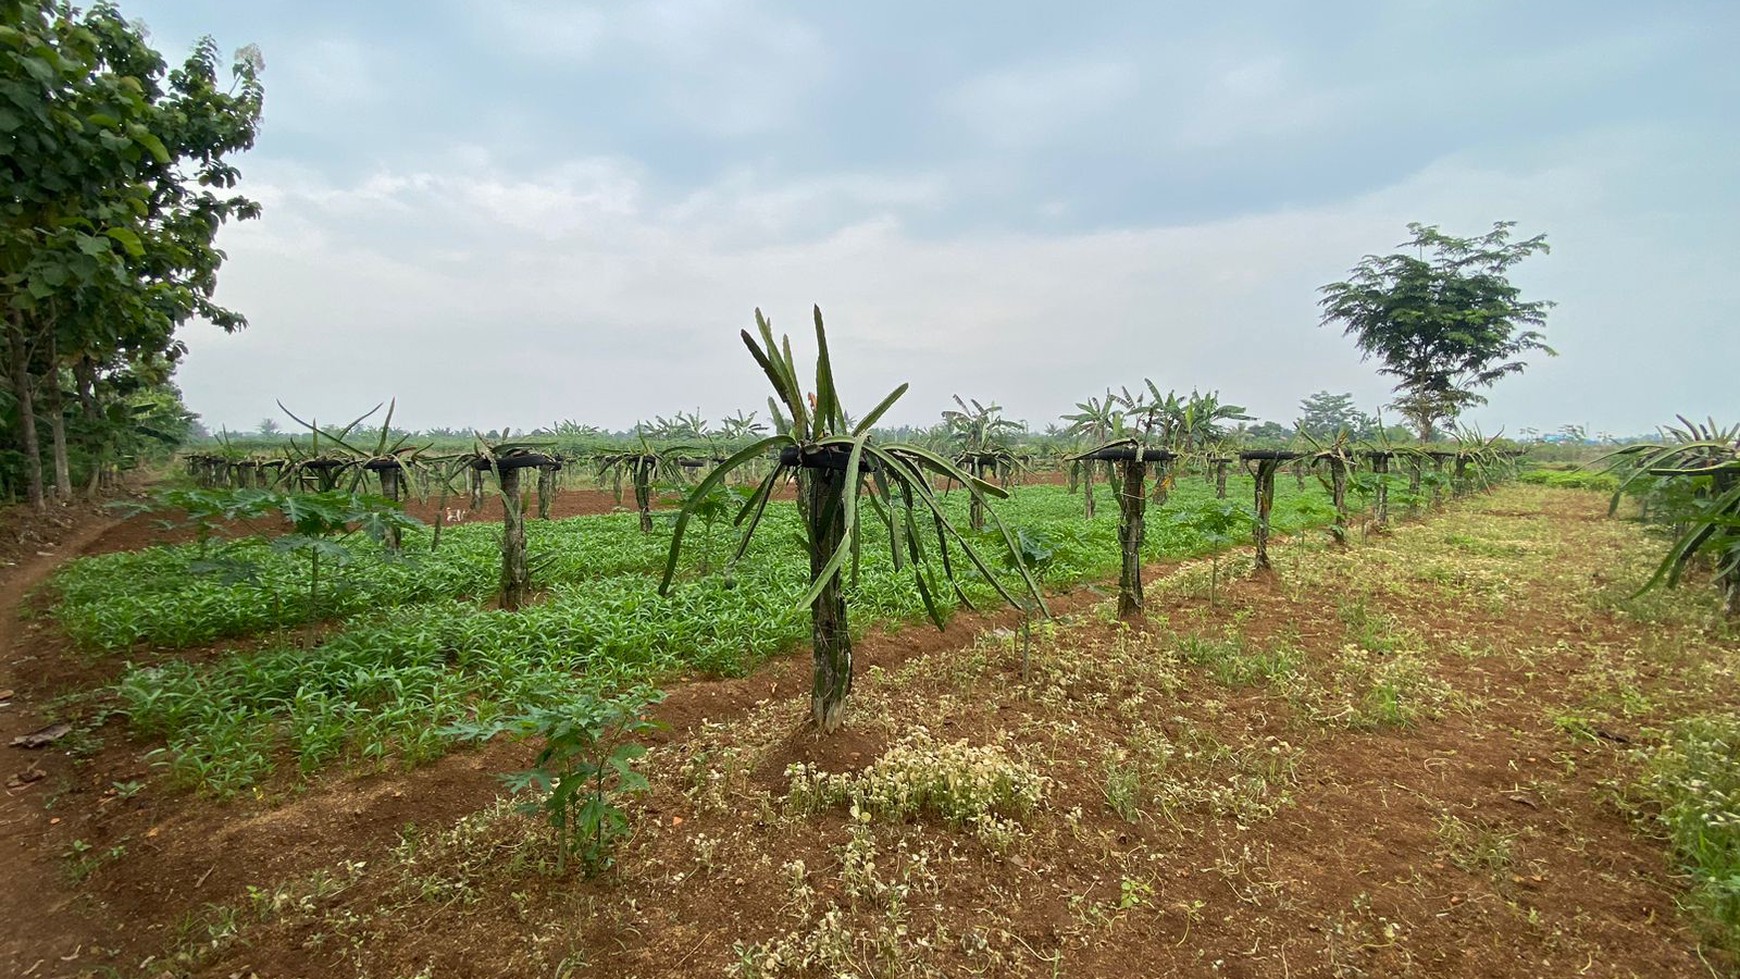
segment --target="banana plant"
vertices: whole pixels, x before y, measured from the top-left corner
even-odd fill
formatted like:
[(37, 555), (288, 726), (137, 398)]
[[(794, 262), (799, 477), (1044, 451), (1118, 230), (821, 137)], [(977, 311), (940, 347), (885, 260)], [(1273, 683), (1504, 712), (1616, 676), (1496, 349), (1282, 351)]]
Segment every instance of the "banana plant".
[[(871, 434), (874, 425), (909, 388), (903, 382), (857, 422), (850, 421), (837, 391), (820, 307), (814, 309), (817, 354), (813, 390), (806, 393), (787, 336), (776, 344), (771, 326), (758, 308), (755, 316), (759, 339), (744, 329), (739, 336), (768, 379), (784, 412), (774, 411), (779, 430), (737, 450), (704, 478), (689, 499), (702, 502), (734, 470), (777, 452), (777, 463), (737, 511), (734, 523), (743, 529), (726, 573), (742, 559), (777, 486), (788, 476), (796, 477), (805, 544), (810, 560), (810, 584), (801, 601), (810, 607), (813, 656), (812, 719), (823, 734), (838, 730), (853, 677), (852, 646), (846, 607), (847, 563), (860, 551), (862, 522), (867, 514), (886, 528), (895, 569), (909, 570), (930, 617), (940, 628), (944, 622), (935, 598), (937, 568), (962, 603), (971, 606), (959, 584), (955, 550), (1006, 602), (1024, 611), (1045, 611), (1038, 587), (1024, 563), (1016, 561), (1021, 598), (1009, 589), (951, 520), (928, 482), (933, 475), (961, 483), (974, 496), (1006, 497), (1006, 492), (929, 450), (909, 444), (883, 444)], [(673, 584), (684, 534), (699, 502), (686, 504), (678, 515), (660, 591), (667, 594)], [(989, 516), (1012, 552), (1020, 553), (1015, 540), (993, 510)]]
[[(1097, 446), (1107, 443), (1122, 426), (1123, 415), (1120, 401), (1108, 390), (1103, 398), (1090, 398), (1076, 404), (1077, 412), (1060, 417), (1069, 424), (1067, 432)], [(1096, 462), (1083, 459), (1079, 455), (1071, 457), (1072, 474), (1083, 490), (1085, 518), (1091, 520), (1095, 514), (1095, 496), (1094, 487)]]

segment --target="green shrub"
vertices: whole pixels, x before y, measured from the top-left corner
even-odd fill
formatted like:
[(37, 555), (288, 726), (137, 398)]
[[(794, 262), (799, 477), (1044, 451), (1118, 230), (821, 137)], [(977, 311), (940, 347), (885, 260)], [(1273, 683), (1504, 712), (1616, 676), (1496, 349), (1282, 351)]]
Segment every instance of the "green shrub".
[(1679, 724), (1670, 738), (1651, 757), (1641, 786), (1645, 792), (1659, 807), (1657, 818), (1666, 831), (1679, 861), (1689, 870), (1692, 880), (1692, 902), (1714, 929), (1716, 942), (1730, 950), (1740, 951), (1740, 714), (1729, 713), (1687, 719)]
[(1597, 472), (1581, 469), (1562, 470), (1552, 469), (1534, 469), (1523, 473), (1520, 478), (1522, 482), (1559, 488), (1592, 490), (1611, 494), (1618, 489), (1618, 478), (1611, 473)]

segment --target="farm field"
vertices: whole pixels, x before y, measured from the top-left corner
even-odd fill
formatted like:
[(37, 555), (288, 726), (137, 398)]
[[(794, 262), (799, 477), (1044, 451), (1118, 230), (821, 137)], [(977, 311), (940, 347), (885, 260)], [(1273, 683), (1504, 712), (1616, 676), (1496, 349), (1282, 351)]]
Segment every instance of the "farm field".
[[(1022, 488), (1001, 512), (1052, 546), (1044, 572), (1056, 621), (1034, 627), (1025, 665), (1014, 613), (955, 613), (938, 633), (870, 547), (853, 601), (864, 627), (847, 727), (824, 739), (810, 731), (804, 636), (796, 546), (766, 533), (755, 546), (792, 552), (792, 566), (724, 589), (698, 577), (698, 549), (684, 554), (688, 580), (662, 601), (653, 589), (668, 530), (643, 538), (628, 515), (533, 522), (532, 554), (551, 553), (540, 603), (510, 618), (469, 597), (493, 570), (490, 526), (454, 526), (427, 564), (357, 558), (312, 651), (256, 586), (189, 574), (190, 546), (72, 561), (39, 594), (7, 668), (22, 705), (72, 719), (76, 731), (38, 758), (42, 777), (10, 789), (5, 812), (30, 898), (8, 900), (15, 931), (0, 967), (34, 975), (1127, 975), (1131, 967), (1183, 975), (1722, 975), (1734, 965), (1721, 894), (1690, 886), (1668, 837), (1698, 745), (1732, 736), (1739, 641), (1696, 588), (1629, 597), (1659, 559), (1660, 543), (1631, 521), (1606, 519), (1600, 493), (1513, 484), (1339, 549), (1311, 527), (1328, 518), (1314, 480), (1303, 493), (1280, 480), (1279, 541), (1273, 572), (1253, 573), (1245, 547), (1217, 562), (1228, 576), (1210, 605), (1203, 545), (1180, 523), (1150, 517), (1147, 620), (1119, 625), (1101, 583), (1116, 570), (1115, 516), (1082, 521), (1079, 500), (1054, 487)], [(468, 748), (439, 733), (447, 720), (641, 680), (668, 685), (642, 765), (650, 788), (624, 803), (633, 830), (608, 870), (591, 879), (557, 863), (547, 828), (505, 802), (496, 773), (526, 767), (534, 748), (504, 739)], [(1213, 490), (1181, 479), (1166, 510), (1187, 513)], [(261, 574), (287, 595), (301, 587), (288, 561)]]
[[(516, 614), (495, 610), (488, 601), (497, 582), (500, 527), (482, 522), (448, 528), (435, 551), (428, 531), (407, 534), (401, 555), (388, 555), (366, 537), (346, 542), (351, 555), (313, 596), (323, 636), (313, 649), (301, 624), (310, 618), (309, 562), (258, 542), (162, 547), (84, 558), (61, 570), (51, 583), (55, 620), (77, 646), (124, 662), (117, 683), (118, 706), (135, 730), (167, 739), (161, 761), (186, 786), (225, 796), (253, 786), (283, 767), (283, 747), (304, 775), (336, 763), (418, 763), (447, 749), (438, 727), (470, 717), (482, 720), (679, 672), (732, 676), (808, 637), (807, 614), (800, 601), (808, 575), (792, 504), (770, 509), (769, 534), (756, 542), (743, 569), (729, 576), (701, 572), (725, 559), (728, 528), (690, 538), (683, 565), (693, 580), (663, 597), (655, 589), (671, 543), (667, 518), (653, 534), (641, 534), (631, 513), (530, 522), (528, 544), (545, 590), (543, 601)], [(1105, 578), (1116, 570), (1116, 509), (1105, 486), (1096, 520), (1082, 520), (1080, 498), (1057, 486), (1023, 487), (1001, 511), (1012, 528), (1043, 544), (1049, 553), (1037, 571), (1054, 588)], [(916, 625), (925, 612), (910, 576), (891, 567), (884, 543), (866, 547), (850, 602), (862, 622)], [(1202, 481), (1186, 480), (1177, 487), (1173, 522), (1159, 522), (1143, 547), (1146, 559), (1193, 557), (1209, 548), (1188, 519), (1214, 492)], [(1316, 479), (1280, 490), (1275, 526), (1283, 533), (1327, 522), (1332, 512)], [(964, 595), (981, 603), (995, 597), (987, 585), (967, 580)], [(226, 650), (228, 639), (243, 640), (243, 651)], [(1248, 479), (1228, 489), (1250, 493)]]
[(1395, 5), (1371, 11), (1281, 4), (1258, 15), (1185, 5), (899, 8), (708, 0), (321, 5), (173, 0), (6, 0), (0, 24), (0, 751), (0, 979), (885, 979), (1740, 977), (1740, 393), (1724, 112), (1740, 5)]

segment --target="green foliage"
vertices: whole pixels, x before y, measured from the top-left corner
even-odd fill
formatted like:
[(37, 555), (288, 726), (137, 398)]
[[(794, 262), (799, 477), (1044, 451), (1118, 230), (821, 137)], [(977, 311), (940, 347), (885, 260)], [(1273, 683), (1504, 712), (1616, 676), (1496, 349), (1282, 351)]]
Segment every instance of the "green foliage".
[[(179, 325), (195, 316), (231, 332), (247, 325), (242, 316), (213, 302), (216, 274), (225, 257), (214, 238), (225, 221), (258, 216), (259, 204), (232, 192), (240, 176), (231, 160), (253, 144), (263, 101), (259, 52), (251, 48), (236, 53), (228, 81), (219, 81), (216, 42), (203, 38), (174, 71), (112, 3), (82, 9), (46, 0), (6, 0), (0, 7), (1, 144), (9, 165), (0, 167), (0, 305), (5, 307), (13, 389), (44, 381), (46, 410), (58, 411), (62, 369), (71, 369), (82, 405), (85, 449), (105, 466), (119, 465), (116, 440), (104, 428), (115, 421), (137, 433), (148, 427), (123, 416), (142, 406), (99, 380), (136, 371), (152, 372), (160, 385), (185, 348), (173, 335)], [(33, 503), (42, 500), (41, 468), (26, 420), (33, 402), (23, 398), (14, 417), (23, 433), (23, 466)], [(119, 404), (126, 408), (118, 420), (109, 410)]]
[(1611, 493), (1619, 489), (1619, 478), (1610, 473), (1596, 472), (1580, 469), (1565, 470), (1547, 469), (1531, 469), (1521, 474), (1519, 478), (1522, 482), (1559, 488), (1589, 490)]
[(1396, 407), (1418, 427), (1422, 441), (1430, 441), (1436, 424), (1486, 400), (1478, 391), (1526, 367), (1520, 356), (1534, 350), (1553, 355), (1541, 331), (1551, 302), (1523, 300), (1505, 273), (1532, 253), (1549, 251), (1544, 234), (1516, 242), (1509, 241), (1514, 222), (1497, 222), (1488, 234), (1468, 240), (1445, 235), (1434, 226), (1409, 223), (1411, 238), (1400, 246), (1414, 250), (1385, 256), (1367, 255), (1353, 270), (1348, 280), (1322, 286), (1323, 324), (1339, 323), (1354, 340), (1363, 357), (1380, 361), (1379, 372), (1396, 379)]
[(1295, 423), (1296, 430), (1303, 435), (1321, 441), (1331, 440), (1344, 431), (1357, 440), (1370, 438), (1378, 431), (1378, 419), (1358, 409), (1351, 393), (1336, 394), (1326, 391), (1319, 391), (1305, 398), (1300, 405), (1301, 414)]
[[(184, 524), (196, 529), (197, 557), (185, 565), (192, 574), (217, 574), (225, 584), (259, 586), (263, 569), (258, 557), (261, 547), (270, 552), (307, 562), (307, 600), (301, 616), (311, 623), (321, 614), (319, 586), (322, 561), (337, 565), (349, 564), (355, 554), (341, 542), (358, 532), (378, 544), (406, 529), (420, 527), (421, 522), (405, 514), (396, 502), (382, 497), (337, 490), (318, 493), (290, 493), (274, 490), (245, 488), (161, 491), (151, 509), (185, 512)], [(257, 535), (225, 544), (214, 556), (211, 550), (211, 539), (220, 526), (271, 515), (279, 516), (290, 532), (268, 537)], [(69, 630), (78, 635), (77, 626), (69, 621)]]
[(1229, 498), (1225, 499), (1205, 498), (1175, 507), (1170, 516), (1171, 523), (1182, 528), (1201, 541), (1204, 547), (1213, 550), (1222, 550), (1237, 541), (1247, 539), (1255, 523), (1255, 516), (1251, 505)]
[(1730, 713), (1691, 718), (1678, 724), (1670, 739), (1653, 754), (1642, 782), (1644, 793), (1658, 805), (1657, 818), (1667, 833), (1679, 860), (1692, 876), (1692, 900), (1711, 929), (1718, 944), (1731, 951), (1740, 951), (1740, 716)]
[(556, 835), (561, 863), (570, 855), (578, 858), (588, 877), (609, 868), (616, 844), (631, 833), (627, 813), (617, 804), (627, 796), (648, 789), (647, 779), (632, 767), (635, 760), (646, 754), (643, 746), (631, 740), (660, 726), (645, 715), (648, 707), (663, 700), (663, 693), (641, 686), (612, 697), (583, 696), (487, 724), (455, 725), (445, 733), (465, 739), (486, 740), (502, 732), (518, 740), (540, 739), (544, 745), (529, 769), (500, 776), (515, 793), (529, 792), (538, 797), (522, 806), (522, 811), (543, 815)]
[(1622, 494), (1639, 488), (1652, 490), (1675, 529), (1675, 539), (1654, 575), (1644, 585), (1643, 591), (1659, 585), (1676, 586), (1688, 568), (1701, 558), (1711, 559), (1723, 596), (1724, 610), (1729, 617), (1740, 618), (1740, 424), (1720, 428), (1712, 419), (1702, 425), (1680, 417), (1684, 428), (1664, 427), (1665, 442), (1627, 446), (1602, 461), (1621, 478), (1610, 506), (1616, 508)]
[[(499, 527), (479, 523), (450, 528), (439, 553), (427, 554), (428, 529), (406, 531), (406, 557), (394, 560), (358, 536), (342, 542), (351, 555), (322, 599), (322, 614), (358, 616), (310, 650), (268, 642), (263, 648), (126, 668), (116, 692), (136, 731), (165, 739), (157, 759), (181, 782), (221, 796), (255, 785), (287, 764), (310, 774), (335, 765), (419, 764), (448, 750), (440, 728), (472, 718), (486, 722), (684, 671), (730, 676), (811, 638), (801, 601), (811, 577), (796, 506), (770, 503), (759, 535), (732, 576), (698, 575), (701, 542), (691, 539), (680, 552), (687, 585), (661, 596), (657, 584), (671, 544), (669, 528), (643, 537), (632, 514), (579, 517), (528, 526), (529, 547), (549, 554), (547, 599), (516, 614), (489, 609), (476, 597), (492, 593)], [(196, 645), (218, 635), (248, 635), (303, 621), (308, 609), (289, 597), (308, 592), (308, 563), (255, 542), (243, 546), (258, 567), (253, 581), (193, 570), (201, 559), (195, 544), (70, 561), (53, 581), (61, 600), (54, 614), (83, 644), (102, 647)], [(1080, 518), (1079, 497), (1058, 486), (1033, 486), (996, 505), (1032, 571), (1053, 587), (1106, 578), (1117, 571), (1115, 507), (1105, 486), (1105, 511), (1093, 521)], [(920, 621), (931, 612), (908, 570), (894, 567), (880, 524), (870, 522), (857, 574), (844, 593), (857, 624)], [(1161, 521), (1151, 531), (1142, 553), (1149, 560), (1209, 554), (1217, 545), (1186, 522)], [(1277, 488), (1276, 532), (1294, 532), (1323, 521), (1320, 488), (1294, 489), (1289, 481)], [(1221, 505), (1201, 480), (1185, 480), (1173, 492), (1180, 510)], [(963, 577), (962, 592), (974, 602), (996, 600), (989, 584)], [(953, 520), (962, 520), (968, 502), (958, 494), (940, 502)], [(933, 607), (948, 616), (961, 601), (954, 593), (936, 593)], [(1235, 476), (1233, 492), (1249, 496), (1249, 477)], [(982, 548), (1002, 542), (993, 531), (975, 538)]]

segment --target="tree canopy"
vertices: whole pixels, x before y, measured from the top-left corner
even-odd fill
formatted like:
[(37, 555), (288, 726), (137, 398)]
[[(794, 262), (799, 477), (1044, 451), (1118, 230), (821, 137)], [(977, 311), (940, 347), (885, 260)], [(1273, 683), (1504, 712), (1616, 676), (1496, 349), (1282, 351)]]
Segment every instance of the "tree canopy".
[(1369, 438), (1375, 431), (1378, 423), (1374, 417), (1358, 409), (1351, 393), (1334, 394), (1328, 391), (1319, 391), (1302, 400), (1300, 404), (1301, 414), (1295, 424), (1298, 431), (1312, 438), (1320, 440), (1332, 439), (1345, 430), (1352, 438)]
[(113, 3), (98, 3), (84, 11), (57, 0), (0, 0), (0, 308), (4, 309), (9, 392), (15, 407), (13, 425), (35, 505), (44, 497), (35, 417), (40, 396), (54, 439), (57, 492), (68, 494), (61, 372), (70, 369), (77, 398), (92, 422), (104, 417), (100, 388), (118, 371), (140, 375), (139, 363), (170, 368), (185, 350), (173, 334), (179, 325), (198, 316), (229, 332), (246, 326), (245, 318), (212, 300), (224, 254), (215, 245), (215, 234), (227, 220), (257, 217), (258, 204), (233, 192), (240, 175), (230, 157), (253, 146), (262, 106), (259, 51), (245, 47), (233, 60), (230, 86), (220, 85), (216, 42), (202, 38), (180, 66), (172, 69)]
[(1479, 238), (1457, 238), (1441, 233), (1436, 226), (1409, 223), (1411, 238), (1400, 246), (1414, 251), (1364, 257), (1352, 270), (1349, 279), (1321, 287), (1322, 324), (1340, 323), (1366, 359), (1377, 358), (1380, 372), (1396, 379), (1394, 405), (1428, 442), (1439, 424), (1486, 400), (1479, 391), (1526, 367), (1522, 355), (1534, 350), (1555, 356), (1542, 331), (1551, 301), (1525, 300), (1506, 275), (1512, 267), (1534, 253), (1550, 251), (1544, 234), (1512, 242), (1513, 222), (1501, 221)]

